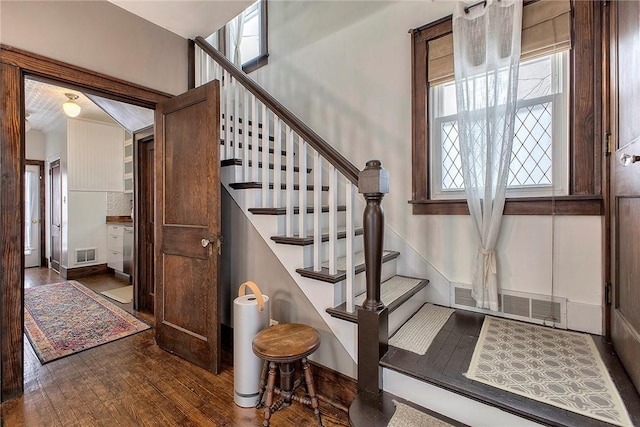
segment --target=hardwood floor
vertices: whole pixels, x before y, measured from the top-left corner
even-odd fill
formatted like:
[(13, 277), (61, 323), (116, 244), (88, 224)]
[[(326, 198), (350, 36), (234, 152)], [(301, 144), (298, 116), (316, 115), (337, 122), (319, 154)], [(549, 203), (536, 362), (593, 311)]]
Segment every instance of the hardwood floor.
[[(25, 339), (24, 396), (2, 404), (1, 417), (3, 426), (143, 426), (151, 425), (172, 426), (262, 426), (263, 412), (252, 408), (240, 408), (233, 403), (233, 370), (231, 353), (223, 352), (222, 373), (214, 375), (159, 348), (155, 343), (153, 329), (58, 360), (42, 366)], [(277, 427), (317, 425), (311, 408), (296, 403), (272, 415), (272, 426)], [(25, 273), (25, 286), (36, 286), (63, 281), (58, 275), (45, 269), (28, 269)], [(101, 275), (77, 280), (98, 292), (121, 286), (123, 282), (111, 275)], [(347, 414), (321, 402), (324, 427), (348, 426)], [(133, 314), (148, 322), (153, 319), (151, 315), (134, 311)]]

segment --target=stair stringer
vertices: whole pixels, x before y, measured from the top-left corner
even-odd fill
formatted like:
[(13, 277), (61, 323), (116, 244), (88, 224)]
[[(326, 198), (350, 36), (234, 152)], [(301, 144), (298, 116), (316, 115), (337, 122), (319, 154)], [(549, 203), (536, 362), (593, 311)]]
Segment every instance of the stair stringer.
[[(340, 320), (331, 316), (325, 311), (327, 307), (332, 307), (341, 299), (342, 291), (342, 281), (334, 284), (303, 277), (295, 270), (305, 265), (304, 248), (299, 246), (281, 245), (273, 241), (271, 237), (278, 234), (277, 216), (269, 215), (254, 215), (247, 209), (259, 206), (260, 200), (260, 189), (254, 189), (236, 190), (230, 187), (231, 183), (235, 182), (239, 166), (227, 166), (222, 168), (221, 181), (225, 188), (267, 244), (319, 314), (345, 349), (354, 362), (357, 363), (357, 324)], [(315, 354), (309, 358), (321, 363), (323, 361), (314, 359)]]

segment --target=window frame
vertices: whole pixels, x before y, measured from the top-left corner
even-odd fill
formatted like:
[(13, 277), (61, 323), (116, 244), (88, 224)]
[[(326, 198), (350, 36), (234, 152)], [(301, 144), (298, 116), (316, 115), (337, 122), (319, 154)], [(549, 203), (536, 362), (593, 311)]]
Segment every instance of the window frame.
[[(242, 70), (248, 74), (268, 64), (268, 0), (259, 0), (258, 3), (260, 26), (260, 47), (258, 56), (242, 63)], [(224, 46), (224, 52), (225, 56), (228, 48), (227, 43), (228, 39), (226, 36), (226, 32), (227, 24), (221, 29), (223, 33), (222, 39)]]
[[(602, 7), (600, 2), (587, 2), (571, 0), (572, 45), (569, 54), (569, 126), (568, 149), (569, 187), (567, 196), (507, 198), (504, 211), (505, 215), (604, 215), (604, 206), (602, 190), (604, 152), (606, 148), (602, 131), (602, 46), (601, 39)], [(413, 207), (413, 214), (465, 215), (469, 213), (465, 199), (432, 199), (431, 186), (429, 126), (429, 90), (427, 64), (428, 42), (452, 33), (452, 17), (449, 16), (411, 31), (412, 41), (411, 59), (412, 83), (412, 198), (409, 202)], [(529, 4), (536, 0), (527, 0), (525, 6)]]

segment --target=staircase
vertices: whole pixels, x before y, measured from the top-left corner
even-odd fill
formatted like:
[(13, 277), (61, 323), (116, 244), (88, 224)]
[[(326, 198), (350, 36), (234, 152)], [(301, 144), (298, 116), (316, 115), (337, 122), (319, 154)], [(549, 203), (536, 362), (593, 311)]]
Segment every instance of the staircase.
[[(201, 77), (200, 85), (211, 80), (220, 80), (221, 105), (220, 154), (222, 168), (221, 179), (224, 186), (258, 231), (353, 359), (357, 362), (357, 308), (365, 299), (365, 271), (362, 217), (365, 202), (356, 199), (359, 170), (225, 58), (199, 37), (196, 41), (199, 50)], [(390, 314), (390, 333), (396, 330), (424, 304), (428, 280), (398, 275), (396, 261), (401, 253), (388, 250), (382, 254), (381, 297)]]

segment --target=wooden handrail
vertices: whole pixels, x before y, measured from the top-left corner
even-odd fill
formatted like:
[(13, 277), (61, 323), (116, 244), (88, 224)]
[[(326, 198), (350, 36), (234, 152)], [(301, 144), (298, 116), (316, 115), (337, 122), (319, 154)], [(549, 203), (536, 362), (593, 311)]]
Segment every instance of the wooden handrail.
[(357, 186), (358, 180), (359, 169), (344, 157), (289, 110), (239, 69), (223, 55), (200, 36), (195, 38), (195, 43), (205, 52), (214, 59), (228, 72), (258, 99), (272, 111), (285, 123), (337, 169), (350, 181)]

